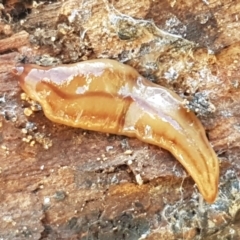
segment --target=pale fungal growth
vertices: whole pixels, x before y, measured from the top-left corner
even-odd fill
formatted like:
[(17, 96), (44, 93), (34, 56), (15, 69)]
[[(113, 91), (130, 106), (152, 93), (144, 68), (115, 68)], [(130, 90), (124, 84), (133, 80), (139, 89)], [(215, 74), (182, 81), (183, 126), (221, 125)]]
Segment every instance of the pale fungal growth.
[(24, 114), (29, 117), (30, 116), (34, 113), (33, 112), (31, 108), (25, 108), (24, 110)]
[(130, 155), (134, 152), (131, 150), (127, 150), (123, 153), (126, 155)]
[[(184, 100), (170, 90), (155, 84), (145, 79), (133, 68), (113, 60), (103, 59), (91, 60), (69, 65), (62, 65), (55, 67), (41, 67), (34, 65), (28, 64), (17, 66), (14, 70), (20, 85), (27, 95), (32, 99), (40, 103), (47, 118), (54, 122), (84, 129), (114, 134), (124, 135), (130, 137), (135, 137), (143, 141), (166, 149), (172, 153), (176, 158), (185, 168), (197, 184), (199, 190), (207, 202), (211, 203), (215, 201), (218, 192), (219, 170), (219, 165), (217, 157), (206, 137), (204, 129), (201, 123), (195, 115), (184, 107)], [(140, 174), (136, 181), (141, 184)], [(50, 142), (43, 146), (49, 147)], [(86, 89), (80, 92), (79, 89)], [(104, 161), (107, 157), (102, 157)]]

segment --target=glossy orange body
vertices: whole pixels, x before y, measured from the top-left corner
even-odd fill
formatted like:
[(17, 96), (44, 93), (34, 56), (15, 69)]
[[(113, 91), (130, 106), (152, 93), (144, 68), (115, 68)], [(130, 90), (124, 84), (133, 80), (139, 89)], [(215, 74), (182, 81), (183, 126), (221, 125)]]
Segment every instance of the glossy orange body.
[(193, 113), (186, 110), (183, 105), (183, 100), (173, 92), (149, 81), (144, 78), (133, 68), (113, 60), (104, 59), (80, 62), (75, 64), (46, 68), (28, 64), (19, 66), (15, 68), (15, 73), (23, 90), (34, 100), (40, 103), (47, 118), (54, 122), (85, 129), (122, 135), (139, 138), (142, 141), (159, 146), (170, 151), (185, 168), (197, 184), (199, 190), (206, 201), (210, 203), (214, 201), (217, 195), (218, 190), (219, 172), (219, 166), (217, 157), (206, 137), (204, 129), (201, 123)]

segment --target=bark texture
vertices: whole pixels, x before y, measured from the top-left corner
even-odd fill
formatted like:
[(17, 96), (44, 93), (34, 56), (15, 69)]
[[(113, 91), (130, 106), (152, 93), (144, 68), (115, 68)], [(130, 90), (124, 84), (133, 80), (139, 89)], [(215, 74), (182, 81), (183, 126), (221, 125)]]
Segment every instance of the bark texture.
[[(109, 239), (126, 240), (145, 239), (149, 240), (170, 239), (240, 239), (240, 183), (239, 179), (240, 167), (240, 73), (240, 1), (227, 0), (205, 1), (144, 0), (132, 1), (126, 0), (110, 1), (104, 0), (30, 1), (11, 0), (0, 3), (0, 186), (0, 239)], [(113, 58), (132, 66), (147, 78), (173, 90), (189, 101), (189, 107), (198, 114), (205, 128), (210, 141), (218, 155), (221, 169), (218, 200), (210, 205), (204, 202), (190, 177), (186, 174), (183, 168), (167, 151), (141, 142), (135, 139), (86, 131), (55, 124), (46, 119), (38, 105), (26, 99), (11, 72), (12, 67), (19, 62), (28, 62), (48, 66), (64, 63), (71, 63), (93, 58)]]

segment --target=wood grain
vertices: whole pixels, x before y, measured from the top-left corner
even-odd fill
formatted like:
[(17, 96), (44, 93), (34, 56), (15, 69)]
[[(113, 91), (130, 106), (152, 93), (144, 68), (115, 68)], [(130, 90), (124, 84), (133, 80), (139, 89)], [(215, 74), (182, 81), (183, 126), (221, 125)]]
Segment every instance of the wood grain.
[[(7, 239), (137, 239), (145, 237), (145, 239), (223, 239), (239, 237), (239, 158), (240, 154), (239, 147), (239, 63), (239, 37), (240, 29), (238, 1), (146, 1), (131, 1), (121, 0), (110, 3), (92, 0), (90, 1), (47, 1), (43, 4), (27, 6), (27, 14), (12, 16), (7, 6), (2, 5), (1, 17), (8, 26), (0, 28), (0, 110), (1, 116), (0, 141), (0, 207), (0, 237)], [(131, 139), (80, 130), (54, 124), (46, 119), (41, 111), (34, 112), (29, 118), (24, 113), (24, 109), (35, 106), (32, 102), (21, 100), (21, 91), (10, 70), (20, 61), (51, 65), (61, 62), (68, 63), (99, 57), (115, 58), (133, 66), (144, 76), (165, 86), (186, 97), (195, 111), (199, 113), (210, 140), (219, 157), (221, 169), (220, 195), (215, 205), (207, 205), (201, 200), (192, 182), (183, 169), (171, 155), (162, 149)], [(166, 33), (180, 34), (183, 39)]]

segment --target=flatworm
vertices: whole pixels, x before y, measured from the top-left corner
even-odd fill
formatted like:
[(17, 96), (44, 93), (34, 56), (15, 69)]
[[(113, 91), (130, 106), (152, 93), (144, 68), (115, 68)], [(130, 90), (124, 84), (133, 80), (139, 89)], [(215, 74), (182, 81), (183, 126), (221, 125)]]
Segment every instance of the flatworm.
[(107, 59), (101, 59), (97, 60), (91, 60), (69, 65), (62, 65), (55, 67), (41, 67), (36, 65), (26, 64), (15, 67), (14, 71), (21, 87), (32, 99), (40, 103), (47, 118), (54, 122), (74, 127), (108, 133), (123, 135), (130, 137), (135, 137), (144, 142), (156, 145), (170, 151), (183, 166), (195, 181), (199, 190), (206, 201), (210, 203), (214, 202), (218, 192), (219, 170), (219, 165), (217, 157), (206, 137), (204, 129), (201, 123), (195, 115), (184, 107), (183, 100), (176, 94), (172, 91), (151, 82), (142, 77), (134, 68), (116, 61)]

